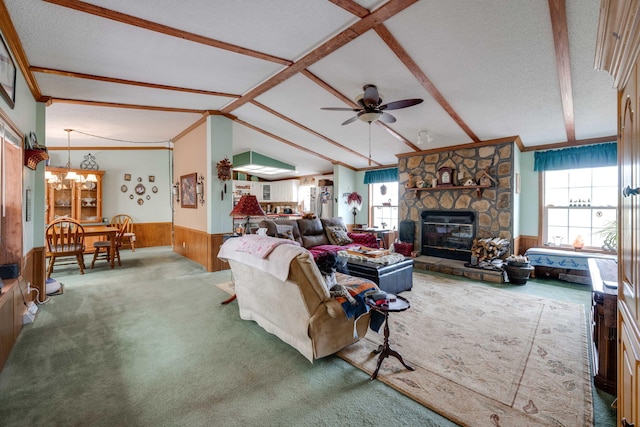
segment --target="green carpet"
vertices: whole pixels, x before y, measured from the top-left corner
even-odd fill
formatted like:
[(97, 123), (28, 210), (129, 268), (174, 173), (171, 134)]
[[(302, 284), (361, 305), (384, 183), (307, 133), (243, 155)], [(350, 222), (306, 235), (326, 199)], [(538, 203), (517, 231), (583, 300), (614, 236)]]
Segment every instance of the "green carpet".
[[(64, 283), (65, 291), (41, 306), (34, 323), (25, 326), (0, 376), (0, 425), (5, 426), (223, 426), (284, 425), (307, 426), (403, 426), (449, 426), (454, 424), (378, 381), (370, 382), (367, 374), (336, 357), (327, 357), (312, 364), (292, 348), (251, 322), (240, 320), (235, 302), (223, 307), (218, 303), (229, 296), (215, 285), (230, 280), (230, 271), (206, 273), (203, 268), (163, 247), (122, 251), (123, 266), (111, 270), (103, 263), (83, 275), (71, 266), (56, 268), (53, 277)], [(588, 304), (589, 292), (576, 287), (530, 281), (527, 285), (515, 288), (520, 292), (539, 292), (550, 298), (576, 300)], [(615, 425), (615, 417), (608, 408), (611, 396), (594, 392), (595, 426)]]

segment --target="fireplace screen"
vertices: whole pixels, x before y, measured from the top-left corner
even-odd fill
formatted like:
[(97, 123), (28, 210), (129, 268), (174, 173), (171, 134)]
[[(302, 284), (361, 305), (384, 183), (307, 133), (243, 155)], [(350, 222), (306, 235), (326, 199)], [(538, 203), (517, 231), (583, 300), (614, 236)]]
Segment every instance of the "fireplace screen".
[(474, 237), (474, 224), (475, 214), (471, 212), (426, 211), (422, 213), (423, 219), (422, 234), (422, 254), (424, 255), (469, 261)]

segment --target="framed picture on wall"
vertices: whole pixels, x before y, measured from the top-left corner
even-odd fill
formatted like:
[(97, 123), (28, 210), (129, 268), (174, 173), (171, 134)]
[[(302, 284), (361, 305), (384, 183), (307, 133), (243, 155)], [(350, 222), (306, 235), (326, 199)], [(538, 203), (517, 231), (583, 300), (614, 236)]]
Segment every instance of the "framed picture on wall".
[(191, 174), (180, 176), (180, 184), (181, 206), (183, 208), (197, 208), (196, 187), (197, 173), (191, 173)]
[(16, 71), (16, 67), (11, 56), (4, 40), (0, 37), (1, 42), (0, 47), (0, 94), (5, 100), (12, 110), (15, 105), (15, 91)]

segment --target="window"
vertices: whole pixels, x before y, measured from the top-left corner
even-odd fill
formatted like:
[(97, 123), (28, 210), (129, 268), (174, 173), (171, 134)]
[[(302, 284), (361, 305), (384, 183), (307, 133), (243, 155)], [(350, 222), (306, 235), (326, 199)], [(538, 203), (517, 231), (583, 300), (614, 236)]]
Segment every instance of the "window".
[(572, 246), (578, 235), (583, 239), (585, 248), (601, 249), (604, 243), (604, 238), (602, 230), (616, 220), (617, 216), (618, 191), (617, 182), (617, 166), (608, 166), (604, 167), (549, 171), (543, 172), (544, 184), (544, 210), (543, 241), (553, 246)]
[(398, 181), (392, 182), (369, 184), (370, 194), (370, 198), (371, 226), (382, 229), (397, 230), (398, 226)]

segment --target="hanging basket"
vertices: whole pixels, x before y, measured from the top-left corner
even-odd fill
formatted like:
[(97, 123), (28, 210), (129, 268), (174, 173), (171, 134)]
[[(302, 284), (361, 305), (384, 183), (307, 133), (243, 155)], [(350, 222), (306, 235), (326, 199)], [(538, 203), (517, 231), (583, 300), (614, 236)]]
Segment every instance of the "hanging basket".
[(26, 149), (24, 156), (24, 165), (33, 170), (37, 169), (37, 164), (42, 161), (49, 159), (48, 154), (46, 150), (40, 150)]

